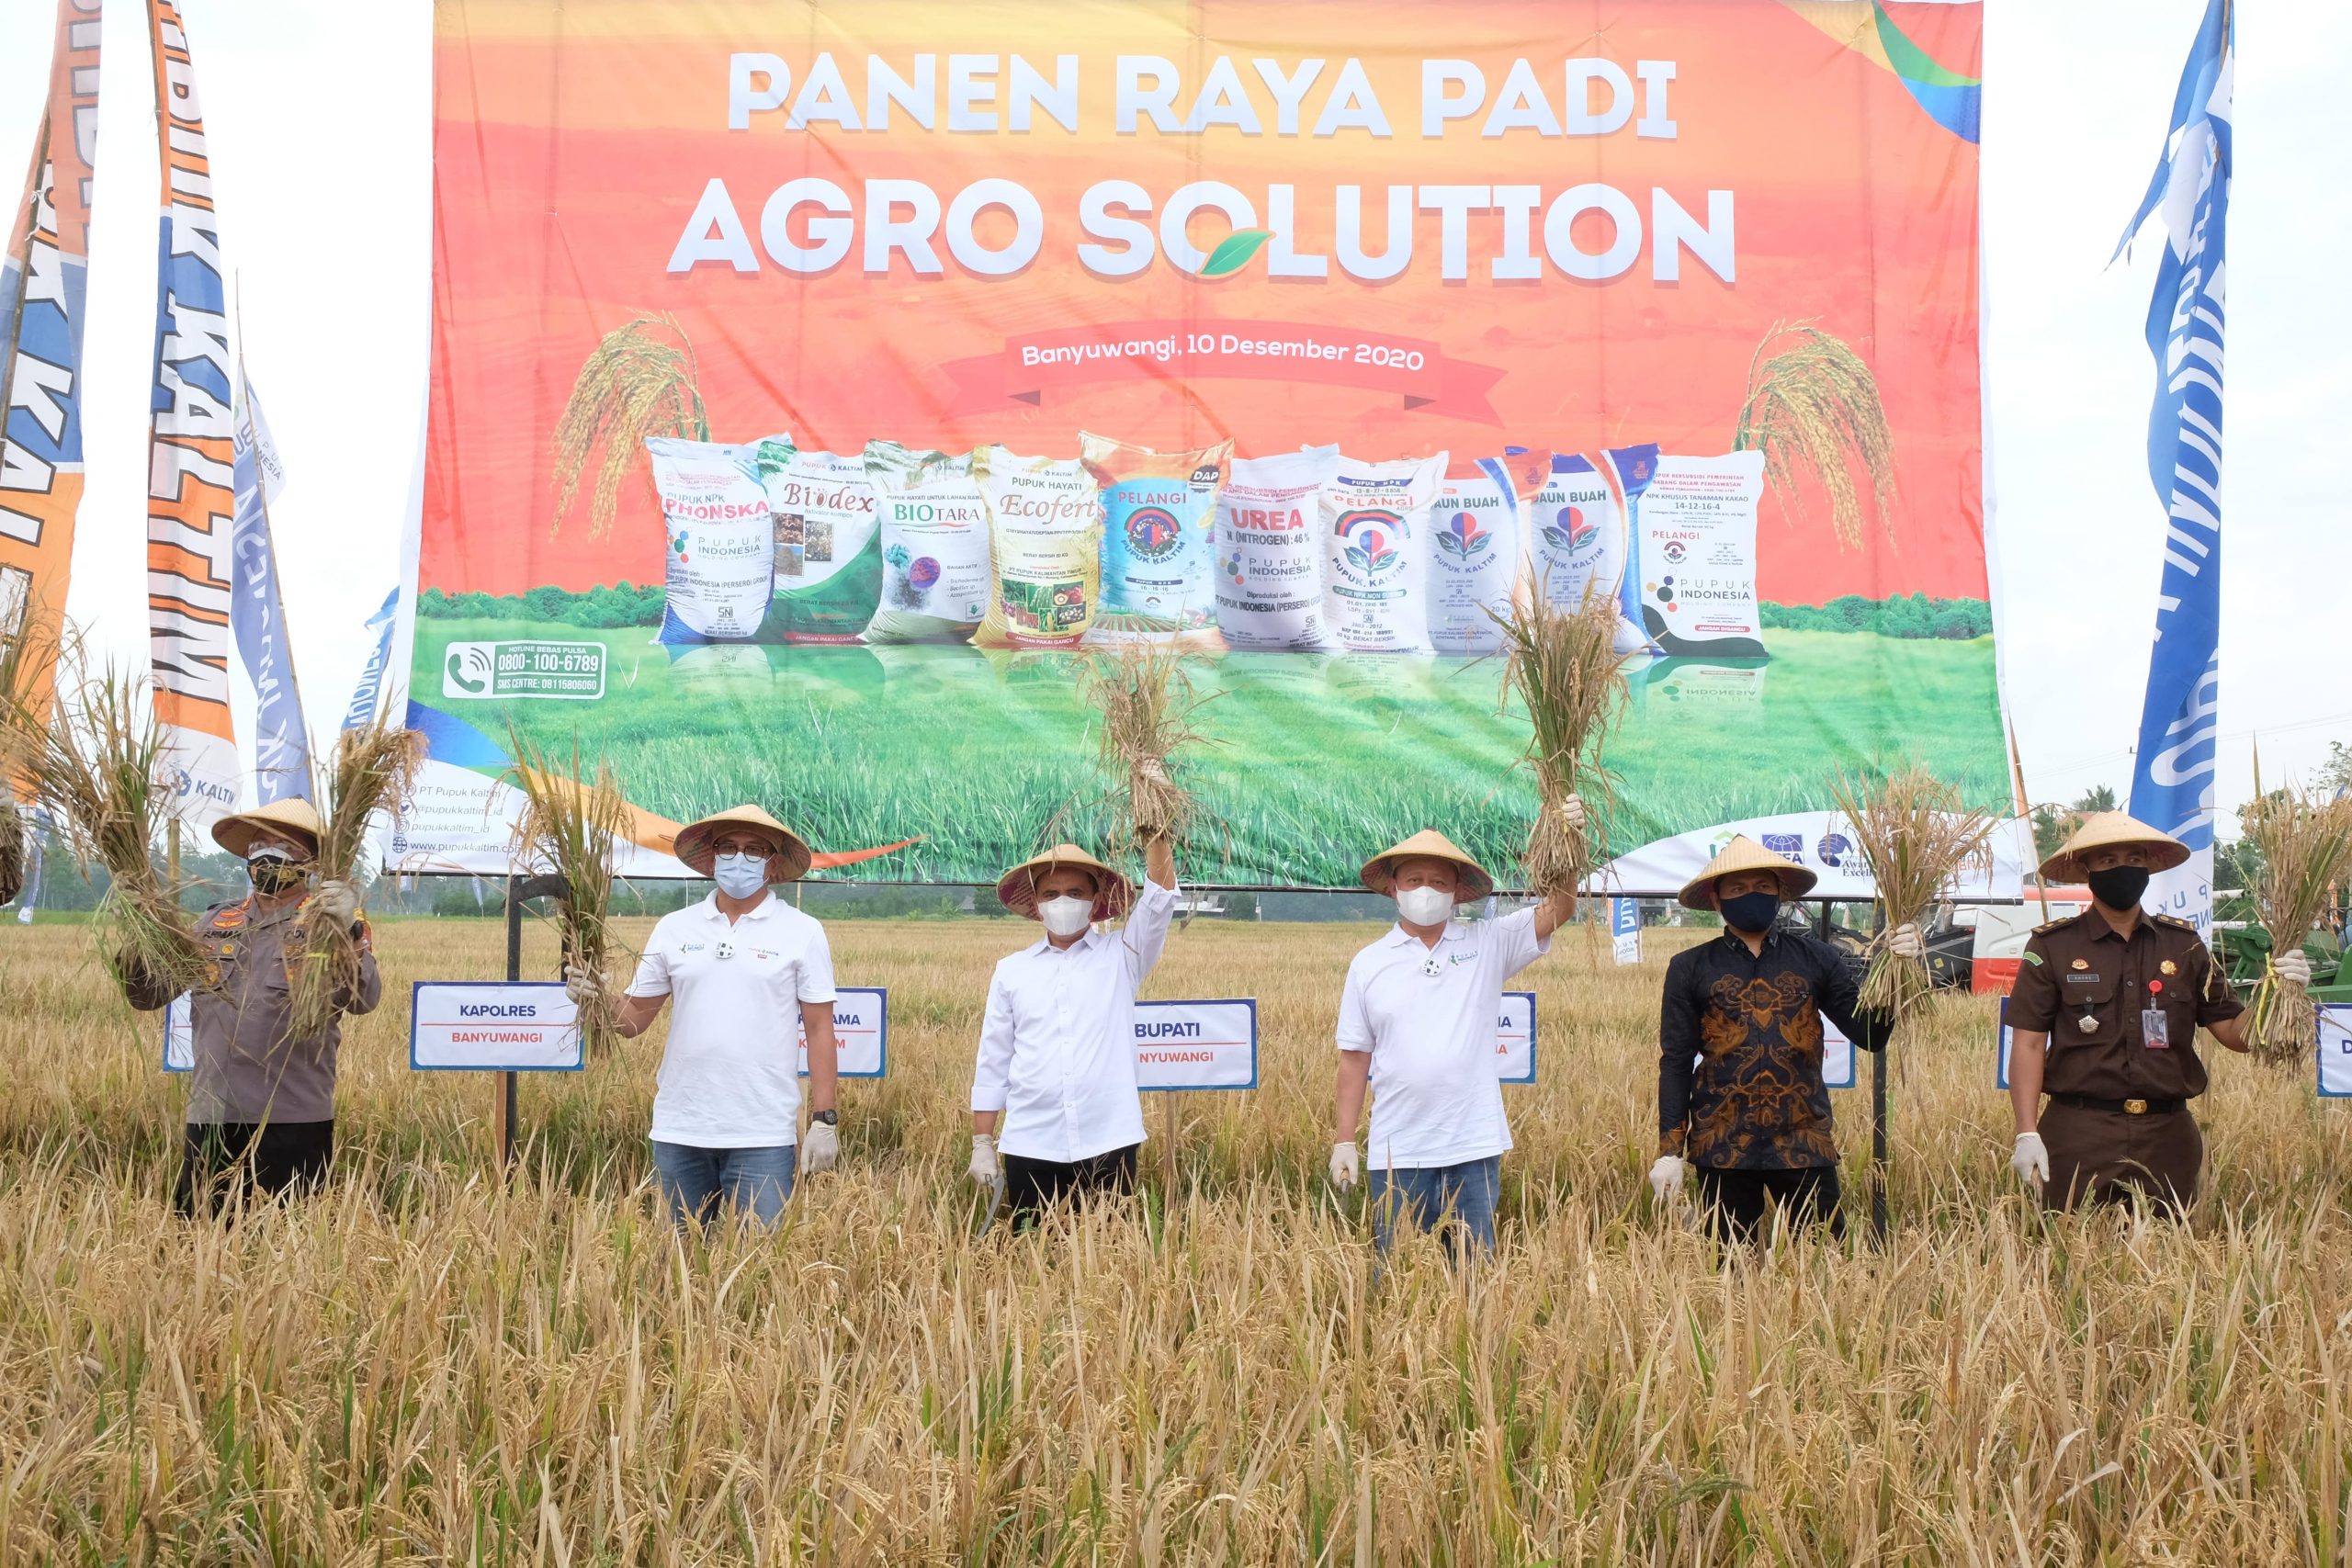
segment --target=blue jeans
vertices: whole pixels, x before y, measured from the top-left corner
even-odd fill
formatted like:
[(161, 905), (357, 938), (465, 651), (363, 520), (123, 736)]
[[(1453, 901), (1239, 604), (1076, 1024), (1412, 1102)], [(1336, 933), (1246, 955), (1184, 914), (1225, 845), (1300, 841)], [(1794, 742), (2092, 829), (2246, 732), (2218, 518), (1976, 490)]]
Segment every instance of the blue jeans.
[(795, 1186), (796, 1145), (741, 1148), (706, 1148), (655, 1140), (652, 1145), (660, 1187), (681, 1229), (691, 1220), (708, 1221), (722, 1204), (745, 1213), (763, 1229), (774, 1227)]
[(1368, 1194), (1373, 1209), (1378, 1249), (1385, 1255), (1391, 1247), (1398, 1226), (1406, 1224), (1421, 1230), (1434, 1229), (1451, 1219), (1483, 1250), (1491, 1250), (1496, 1243), (1495, 1214), (1498, 1197), (1500, 1156), (1450, 1166), (1420, 1168), (1375, 1169), (1369, 1172)]

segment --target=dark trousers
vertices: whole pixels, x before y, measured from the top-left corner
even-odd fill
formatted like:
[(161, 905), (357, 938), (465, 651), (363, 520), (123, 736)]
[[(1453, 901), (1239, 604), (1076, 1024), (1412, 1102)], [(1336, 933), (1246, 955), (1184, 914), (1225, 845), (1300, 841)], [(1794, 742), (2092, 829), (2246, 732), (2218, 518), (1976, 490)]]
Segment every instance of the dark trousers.
[(2154, 1214), (2177, 1218), (2184, 1215), (2197, 1194), (2203, 1158), (2203, 1141), (2193, 1115), (2186, 1110), (2161, 1115), (2139, 1115), (2070, 1106), (2053, 1100), (2045, 1104), (2039, 1125), (2050, 1157), (2050, 1179), (2041, 1190), (2044, 1208), (2055, 1212), (2087, 1204), (2148, 1202)]
[(1834, 1236), (1843, 1237), (1839, 1179), (1835, 1167), (1781, 1169), (1723, 1169), (1696, 1167), (1698, 1198), (1719, 1241), (1747, 1243), (1766, 1225), (1770, 1208), (1780, 1208), (1791, 1231), (1805, 1225), (1826, 1224)]
[(175, 1195), (175, 1209), (183, 1215), (217, 1214), (233, 1200), (258, 1192), (272, 1198), (303, 1195), (324, 1182), (333, 1163), (334, 1122), (331, 1122), (273, 1123), (190, 1123), (186, 1126), (183, 1160)]
[(1009, 1222), (1017, 1232), (1034, 1229), (1046, 1205), (1067, 1201), (1077, 1207), (1096, 1195), (1123, 1195), (1133, 1190), (1139, 1145), (1129, 1145), (1075, 1162), (1064, 1163), (1009, 1155), (1001, 1156)]

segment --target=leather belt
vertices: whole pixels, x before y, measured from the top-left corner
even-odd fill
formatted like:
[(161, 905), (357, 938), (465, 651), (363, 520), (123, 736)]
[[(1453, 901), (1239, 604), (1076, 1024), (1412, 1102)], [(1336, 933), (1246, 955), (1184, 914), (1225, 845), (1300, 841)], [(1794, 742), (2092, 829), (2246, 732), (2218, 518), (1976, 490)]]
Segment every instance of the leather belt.
[(2050, 1099), (2069, 1108), (2135, 1116), (2154, 1114), (2161, 1115), (2177, 1113), (2187, 1109), (2188, 1101), (2185, 1098), (2144, 1099), (2110, 1099), (2074, 1093), (2052, 1093)]

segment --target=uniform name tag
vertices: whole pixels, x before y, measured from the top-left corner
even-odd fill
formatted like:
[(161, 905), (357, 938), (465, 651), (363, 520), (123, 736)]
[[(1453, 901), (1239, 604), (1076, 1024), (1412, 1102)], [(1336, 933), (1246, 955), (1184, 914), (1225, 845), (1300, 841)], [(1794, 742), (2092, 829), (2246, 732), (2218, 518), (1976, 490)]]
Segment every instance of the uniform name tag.
[(2094, 973), (2075, 973), (2065, 976), (2066, 984), (2098, 984), (2102, 976)]
[(2169, 1048), (2168, 1015), (2163, 1009), (2150, 1008), (2142, 1010), (2142, 1030), (2143, 1045), (2154, 1050)]

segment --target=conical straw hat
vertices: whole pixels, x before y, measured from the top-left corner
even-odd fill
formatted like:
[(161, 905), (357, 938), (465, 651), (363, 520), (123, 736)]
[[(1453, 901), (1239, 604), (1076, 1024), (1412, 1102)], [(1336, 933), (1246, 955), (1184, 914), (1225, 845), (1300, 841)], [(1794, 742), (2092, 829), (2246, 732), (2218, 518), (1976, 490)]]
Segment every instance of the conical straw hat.
[(1360, 876), (1363, 886), (1374, 893), (1389, 895), (1393, 890), (1396, 863), (1405, 859), (1431, 858), (1453, 863), (1460, 871), (1456, 897), (1457, 904), (1484, 898), (1493, 891), (1494, 879), (1484, 868), (1441, 832), (1426, 828), (1386, 850), (1364, 863)]
[(1819, 880), (1816, 874), (1769, 850), (1745, 835), (1736, 835), (1703, 869), (1682, 888), (1678, 899), (1684, 907), (1700, 910), (1713, 910), (1716, 908), (1713, 883), (1721, 877), (1736, 872), (1768, 870), (1778, 874), (1783, 898), (1801, 898)]
[(323, 824), (311, 802), (299, 796), (290, 796), (247, 812), (222, 817), (211, 827), (211, 835), (218, 845), (241, 859), (245, 856), (254, 837), (262, 831), (289, 831), (306, 839), (313, 854), (318, 849)]
[(1093, 873), (1098, 890), (1091, 918), (1097, 921), (1122, 917), (1131, 905), (1136, 892), (1133, 882), (1075, 844), (1062, 843), (1034, 856), (1003, 874), (997, 886), (998, 897), (1007, 909), (1030, 919), (1038, 919), (1035, 881), (1048, 871), (1062, 867), (1076, 867)]
[(809, 845), (764, 809), (754, 804), (744, 804), (698, 819), (677, 831), (673, 855), (701, 875), (711, 876), (715, 860), (714, 840), (723, 829), (730, 827), (753, 829), (774, 839), (783, 848), (769, 858), (766, 879), (769, 884), (791, 882), (803, 876), (809, 868), (814, 855)]
[(2187, 862), (2192, 852), (2175, 837), (2145, 824), (2119, 810), (2093, 813), (2081, 823), (2058, 852), (2043, 862), (2039, 870), (2043, 882), (2078, 882), (2085, 873), (2080, 859), (2089, 850), (2136, 845), (2147, 851), (2151, 870), (2166, 870)]

